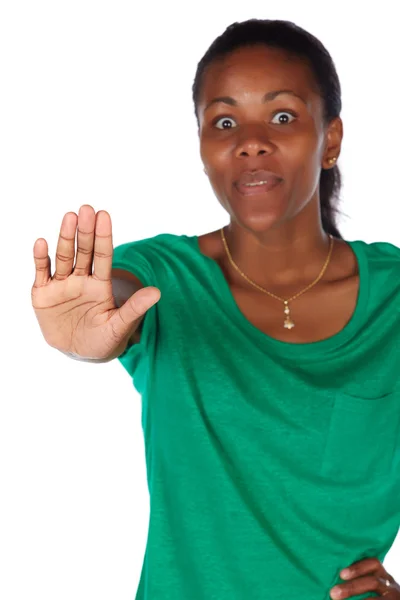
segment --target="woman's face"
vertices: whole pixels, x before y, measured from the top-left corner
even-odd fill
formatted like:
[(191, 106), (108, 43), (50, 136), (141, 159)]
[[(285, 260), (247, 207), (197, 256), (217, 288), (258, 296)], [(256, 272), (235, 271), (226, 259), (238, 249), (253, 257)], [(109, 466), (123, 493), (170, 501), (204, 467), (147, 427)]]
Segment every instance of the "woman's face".
[[(236, 221), (251, 229), (256, 222), (261, 229), (279, 224), (292, 218), (301, 211), (313, 198), (319, 202), (319, 182), (322, 164), (328, 148), (334, 147), (341, 140), (341, 122), (324, 129), (322, 117), (323, 103), (315, 88), (311, 69), (299, 59), (291, 59), (282, 51), (261, 46), (239, 48), (222, 59), (213, 62), (205, 72), (198, 105), (200, 150), (201, 157), (213, 189), (220, 203)], [(240, 185), (244, 171), (270, 170), (282, 178), (281, 183), (269, 191), (261, 190), (251, 194), (242, 193)], [(291, 90), (297, 96), (286, 93), (272, 95), (276, 90)], [(271, 95), (268, 99), (262, 99), (267, 93)], [(223, 96), (224, 100), (212, 101)], [(330, 156), (339, 154), (332, 151)]]

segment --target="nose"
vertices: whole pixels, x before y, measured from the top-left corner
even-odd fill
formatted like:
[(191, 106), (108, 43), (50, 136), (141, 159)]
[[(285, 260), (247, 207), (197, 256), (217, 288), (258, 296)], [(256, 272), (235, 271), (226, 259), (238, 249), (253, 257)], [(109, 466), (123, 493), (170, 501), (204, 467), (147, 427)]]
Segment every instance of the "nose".
[(265, 137), (265, 132), (263, 133), (253, 130), (248, 132), (239, 142), (236, 149), (236, 157), (245, 156), (257, 156), (271, 153), (273, 150), (272, 143), (268, 141)]

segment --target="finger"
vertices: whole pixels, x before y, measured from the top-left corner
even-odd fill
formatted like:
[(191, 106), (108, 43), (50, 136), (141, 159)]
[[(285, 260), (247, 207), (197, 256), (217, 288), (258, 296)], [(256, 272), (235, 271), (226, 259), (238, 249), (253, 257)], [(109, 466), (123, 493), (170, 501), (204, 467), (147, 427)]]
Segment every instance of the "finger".
[(94, 249), (94, 263), (93, 276), (97, 279), (106, 281), (111, 280), (113, 248), (112, 235), (112, 227), (111, 218), (108, 212), (102, 210), (97, 213), (96, 218)]
[(340, 599), (340, 600), (369, 592), (379, 591), (381, 589), (386, 587), (379, 581), (375, 575), (371, 575), (357, 578), (348, 583), (335, 586), (330, 591), (330, 596), (333, 600)]
[(48, 254), (48, 246), (47, 242), (44, 238), (40, 238), (35, 242), (33, 250), (35, 267), (35, 276), (34, 287), (40, 287), (47, 284), (51, 278), (50, 267), (50, 258)]
[(68, 277), (72, 272), (75, 253), (75, 236), (77, 221), (77, 215), (73, 212), (65, 213), (62, 223), (58, 240), (56, 254), (56, 266), (53, 278), (57, 280), (62, 280)]
[[(340, 575), (342, 579), (348, 579), (356, 577), (370, 573), (376, 573), (385, 571), (382, 564), (376, 557), (370, 557), (357, 561), (353, 563), (345, 569), (341, 571)], [(350, 572), (346, 575), (343, 571), (347, 571)]]
[[(386, 577), (378, 577), (379, 586), (378, 588), (381, 595), (384, 596), (391, 592), (395, 591), (396, 593), (398, 592), (400, 588), (393, 578), (390, 576)], [(389, 585), (387, 585), (386, 581), (389, 581)]]
[(132, 333), (132, 329), (137, 321), (155, 304), (159, 301), (161, 294), (159, 289), (151, 286), (137, 291), (114, 313), (109, 322), (112, 330), (114, 339), (118, 341), (123, 339), (128, 333)]
[(74, 269), (74, 275), (81, 276), (86, 276), (92, 274), (93, 251), (93, 247), (95, 232), (95, 212), (92, 206), (88, 205), (82, 205), (79, 210), (78, 219), (77, 248), (77, 252), (76, 261)]

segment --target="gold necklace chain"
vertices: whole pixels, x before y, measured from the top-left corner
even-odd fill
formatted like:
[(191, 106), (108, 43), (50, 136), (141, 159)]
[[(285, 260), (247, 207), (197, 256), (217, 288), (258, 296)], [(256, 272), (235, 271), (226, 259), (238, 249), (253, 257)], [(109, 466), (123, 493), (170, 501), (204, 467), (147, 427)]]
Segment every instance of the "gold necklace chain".
[(284, 311), (285, 315), (284, 328), (291, 329), (295, 326), (290, 317), (290, 310), (288, 304), (291, 300), (292, 301), (315, 285), (323, 276), (326, 270), (330, 260), (333, 248), (334, 239), (332, 235), (328, 234), (330, 238), (330, 246), (328, 256), (322, 269), (318, 277), (308, 286), (297, 294), (286, 300), (268, 291), (249, 279), (238, 267), (233, 260), (228, 247), (227, 244), (224, 233), (224, 227), (220, 230), (223, 243), (229, 259), (233, 267), (251, 284), (261, 291), (283, 302), (285, 306)]

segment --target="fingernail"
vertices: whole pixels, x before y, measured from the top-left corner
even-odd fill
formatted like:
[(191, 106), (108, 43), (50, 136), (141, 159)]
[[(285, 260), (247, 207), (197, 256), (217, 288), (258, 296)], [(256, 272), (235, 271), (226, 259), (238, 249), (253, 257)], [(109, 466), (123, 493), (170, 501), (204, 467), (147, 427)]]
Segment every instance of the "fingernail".
[(332, 598), (337, 599), (341, 597), (342, 595), (342, 590), (339, 588), (335, 587), (331, 590), (330, 594)]
[(341, 577), (344, 578), (350, 577), (351, 573), (351, 570), (349, 569), (343, 569), (345, 570), (341, 571)]

